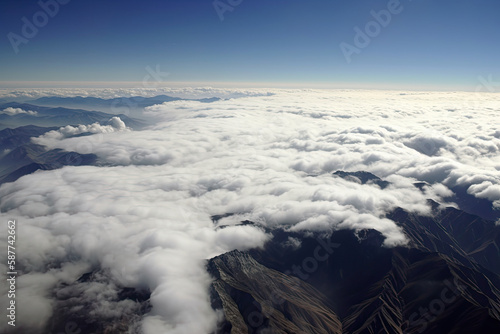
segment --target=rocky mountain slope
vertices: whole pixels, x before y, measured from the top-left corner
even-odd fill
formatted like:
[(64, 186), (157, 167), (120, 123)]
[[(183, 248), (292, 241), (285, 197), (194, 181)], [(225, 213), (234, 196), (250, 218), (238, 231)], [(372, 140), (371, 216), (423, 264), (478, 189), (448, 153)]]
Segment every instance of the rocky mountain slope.
[[(433, 217), (422, 217), (398, 209), (386, 215), (402, 227), (409, 240), (407, 247), (386, 248), (382, 245), (383, 237), (375, 230), (351, 231), (334, 231), (328, 235), (312, 234), (307, 235), (279, 230), (269, 231), (274, 237), (263, 249), (254, 249), (247, 252), (230, 252), (208, 261), (208, 270), (215, 279), (212, 291), (214, 309), (224, 309), (226, 316), (220, 327), (219, 333), (437, 333), (500, 333), (500, 270), (499, 235), (500, 227), (489, 221), (453, 208), (439, 209), (436, 203), (431, 202), (434, 208)], [(307, 318), (312, 327), (291, 329), (285, 325), (301, 323)], [(328, 323), (319, 322), (320, 314), (334, 320)], [(294, 307), (294, 312), (286, 311), (290, 304)], [(302, 301), (294, 304), (293, 299)]]

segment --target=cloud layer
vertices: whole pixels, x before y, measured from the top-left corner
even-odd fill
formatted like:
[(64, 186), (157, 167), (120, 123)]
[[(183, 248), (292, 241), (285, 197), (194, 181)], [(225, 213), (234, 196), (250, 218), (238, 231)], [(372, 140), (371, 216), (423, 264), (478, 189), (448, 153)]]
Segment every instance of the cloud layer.
[(224, 98), (235, 98), (247, 96), (256, 96), (267, 95), (268, 91), (260, 89), (225, 89), (210, 87), (198, 87), (194, 88), (188, 87), (171, 88), (167, 87), (147, 88), (140, 85), (136, 88), (113, 88), (105, 89), (97, 88), (89, 89), (69, 88), (23, 89), (0, 89), (0, 97), (8, 100), (23, 101), (47, 96), (70, 97), (80, 96), (85, 97), (95, 97), (107, 99), (125, 97), (139, 96), (148, 97), (152, 97), (165, 94), (166, 95), (184, 98), (194, 98), (194, 99), (215, 97)]
[[(210, 280), (203, 267), (203, 260), (230, 250), (262, 246), (269, 237), (263, 228), (238, 223), (247, 219), (269, 228), (282, 227), (296, 231), (330, 231), (343, 228), (357, 230), (373, 227), (384, 234), (386, 246), (405, 245), (406, 238), (396, 224), (384, 217), (387, 211), (397, 207), (429, 215), (428, 198), (439, 200), (451, 194), (450, 187), (463, 184), (471, 195), (490, 200), (500, 207), (500, 141), (495, 121), (500, 105), (492, 95), (467, 93), (418, 93), (347, 91), (280, 90), (206, 104), (193, 101), (177, 101), (149, 107), (143, 112), (158, 121), (144, 131), (114, 131), (121, 126), (116, 122), (108, 132), (106, 126), (66, 127), (33, 140), (48, 147), (98, 155), (104, 166), (65, 167), (59, 170), (38, 172), (0, 187), (2, 219), (15, 216), (21, 221), (18, 246), (24, 252), (18, 257), (24, 274), (20, 278), (20, 302), (28, 296), (37, 302), (25, 307), (32, 329), (45, 323), (52, 314), (36, 310), (49, 310), (53, 302), (49, 291), (62, 281), (72, 282), (89, 269), (101, 270), (118, 286), (151, 288), (153, 309), (141, 322), (144, 333), (205, 333), (214, 328), (218, 316), (211, 310), (207, 288)], [(332, 176), (336, 170), (371, 172), (392, 184), (383, 190), (374, 184), (365, 184)], [(217, 228), (209, 217), (225, 213), (236, 213), (219, 221), (226, 228)], [(418, 180), (427, 182), (423, 192), (412, 185)], [(84, 132), (96, 134), (83, 137), (74, 136)], [(7, 241), (2, 236), (0, 248)]]

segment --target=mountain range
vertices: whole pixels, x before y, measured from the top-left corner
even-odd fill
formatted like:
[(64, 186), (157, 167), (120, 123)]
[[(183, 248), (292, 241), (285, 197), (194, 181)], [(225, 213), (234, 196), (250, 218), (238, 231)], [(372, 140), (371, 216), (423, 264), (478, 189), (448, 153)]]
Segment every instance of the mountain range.
[(236, 250), (208, 260), (207, 269), (215, 279), (211, 289), (213, 309), (223, 309), (226, 318), (219, 325), (218, 333), (440, 333), (498, 333), (500, 329), (500, 227), (494, 223), (453, 208), (440, 209), (437, 203), (430, 201), (434, 211), (432, 217), (423, 217), (398, 209), (386, 215), (401, 227), (408, 239), (406, 247), (384, 248), (382, 235), (374, 230), (347, 231), (340, 230), (325, 234), (302, 234), (281, 229), (268, 231), (274, 237), (261, 249), (254, 249), (244, 252)]
[(96, 110), (108, 113), (135, 112), (139, 111), (146, 107), (163, 103), (182, 100), (197, 101), (204, 103), (208, 103), (220, 100), (218, 97), (198, 99), (186, 99), (164, 95), (160, 95), (152, 97), (133, 96), (131, 97), (122, 97), (106, 99), (93, 97), (84, 97), (80, 96), (72, 97), (57, 97), (53, 96), (49, 97), (43, 97), (26, 102), (42, 106), (60, 107), (86, 109)]
[[(500, 213), (489, 200), (473, 197), (464, 186), (452, 186), (453, 195), (443, 200), (456, 203), (456, 207), (447, 206), (428, 199), (431, 215), (423, 216), (396, 207), (383, 217), (396, 223), (406, 237), (407, 244), (395, 247), (386, 247), (382, 233), (372, 229), (344, 230), (333, 229), (328, 232), (296, 232), (284, 226), (271, 229), (257, 222), (243, 220), (240, 225), (250, 225), (265, 232), (270, 238), (261, 248), (234, 250), (206, 260), (206, 270), (213, 279), (209, 288), (212, 309), (222, 315), (214, 334), (281, 333), (411, 334), (422, 333), (500, 333), (500, 227), (497, 223)], [(0, 113), (0, 185), (40, 170), (50, 170), (69, 166), (100, 165), (97, 155), (46, 148), (30, 140), (65, 125), (107, 124), (115, 115), (104, 110), (140, 109), (151, 105), (180, 99), (167, 96), (158, 96), (151, 98), (136, 97), (109, 99), (76, 97), (72, 98), (46, 97), (26, 103), (2, 102), (0, 108), (19, 111)], [(98, 269), (85, 274), (73, 283), (61, 283), (54, 292), (55, 312), (45, 332), (64, 332), (67, 319), (72, 319), (84, 333), (117, 333), (138, 331), (137, 324), (151, 309), (151, 291), (126, 286), (112, 287), (119, 292), (104, 297), (118, 305), (124, 305), (127, 312), (119, 315), (109, 313), (95, 314), (96, 305), (80, 305), (92, 285), (112, 285), (105, 272)], [(369, 172), (337, 170), (330, 176), (361, 184), (371, 184), (383, 190), (392, 184)], [(233, 212), (222, 212), (211, 217), (215, 230), (228, 228), (223, 218), (233, 216)], [(146, 123), (120, 113), (119, 118), (130, 128), (141, 129)], [(415, 182), (414, 186), (424, 192), (427, 182)], [(214, 98), (197, 101), (212, 102), (218, 99)], [(88, 111), (79, 107), (102, 111)]]
[(69, 165), (73, 166), (82, 165), (95, 165), (97, 161), (97, 156), (93, 154), (82, 154), (75, 152), (68, 152), (61, 149), (48, 150), (43, 146), (32, 143), (30, 138), (39, 136), (49, 131), (57, 129), (57, 127), (41, 127), (29, 125), (12, 129), (8, 128), (0, 131), (0, 145), (3, 149), (4, 153), (0, 155), (0, 185), (7, 182), (12, 182), (25, 175), (30, 174), (38, 170), (49, 170), (56, 169)]
[[(17, 114), (0, 113), (0, 129), (11, 128), (35, 124), (42, 127), (59, 127), (69, 125), (86, 125), (98, 122), (103, 124), (116, 115), (98, 111), (92, 111), (81, 109), (72, 109), (60, 107), (43, 107), (36, 105), (24, 103), (11, 102), (0, 105), (0, 111), (9, 108), (25, 111)], [(118, 117), (130, 128), (138, 129), (144, 126), (144, 122), (137, 119), (131, 118), (124, 114), (119, 114)]]
[[(431, 216), (420, 216), (398, 208), (386, 215), (400, 226), (409, 241), (405, 246), (386, 247), (381, 233), (373, 229), (353, 230), (333, 230), (329, 233), (293, 232), (284, 228), (270, 229), (250, 221), (241, 222), (261, 229), (273, 236), (263, 247), (244, 251), (234, 250), (207, 260), (206, 269), (212, 278), (210, 292), (212, 309), (222, 311), (223, 316), (214, 334), (292, 333), (353, 334), (370, 333), (387, 334), (498, 333), (500, 329), (500, 227), (493, 222), (451, 207), (443, 208), (429, 199), (433, 211)], [(110, 284), (100, 271), (86, 273), (75, 283), (58, 287), (58, 305), (56, 314), (47, 329), (49, 333), (64, 328), (64, 319), (73, 319), (79, 328), (94, 333), (115, 333), (133, 330), (134, 322), (151, 309), (150, 291), (121, 286), (117, 295), (110, 296), (116, 303), (128, 303), (131, 314), (110, 318), (88, 314), (80, 305), (73, 305), (76, 300), (81, 300), (88, 284)], [(216, 229), (225, 229), (221, 219), (233, 214), (224, 214), (211, 217)]]
[[(109, 125), (111, 120), (115, 115), (102, 112), (79, 109), (71, 109), (60, 107), (44, 107), (25, 103), (10, 102), (0, 105), (0, 110), (14, 110), (16, 113), (0, 113), (0, 159), (0, 184), (7, 182), (12, 182), (25, 175), (30, 174), (38, 170), (48, 170), (60, 168), (69, 165), (95, 165), (98, 157), (93, 154), (80, 154), (76, 152), (68, 152), (60, 149), (48, 150), (44, 147), (31, 142), (31, 137), (37, 137), (51, 130), (56, 130), (60, 127), (70, 125), (88, 125), (96, 123), (103, 125)], [(133, 129), (141, 129), (147, 124), (143, 121), (121, 114), (117, 116), (129, 127)]]

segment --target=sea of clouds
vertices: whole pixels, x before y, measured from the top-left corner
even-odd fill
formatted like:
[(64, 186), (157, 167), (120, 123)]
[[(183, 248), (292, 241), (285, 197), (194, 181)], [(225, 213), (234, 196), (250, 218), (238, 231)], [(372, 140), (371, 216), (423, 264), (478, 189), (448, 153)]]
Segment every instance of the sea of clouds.
[(163, 87), (147, 88), (140, 85), (140, 87), (134, 88), (61, 88), (17, 89), (0, 89), (0, 98), (7, 100), (20, 101), (25, 101), (49, 96), (66, 97), (73, 97), (77, 96), (86, 97), (93, 97), (107, 99), (138, 96), (147, 97), (152, 97), (160, 95), (167, 95), (181, 98), (198, 99), (216, 97), (223, 98), (236, 98), (250, 96), (258, 96), (270, 94), (268, 90), (247, 88), (249, 89), (226, 89), (211, 87), (179, 87), (175, 88), (169, 87)]
[[(295, 231), (318, 231), (376, 229), (384, 235), (386, 247), (405, 245), (406, 239), (399, 226), (384, 217), (386, 212), (398, 207), (423, 215), (431, 214), (426, 199), (441, 201), (452, 194), (450, 187), (464, 185), (471, 195), (489, 200), (500, 209), (500, 133), (498, 118), (500, 103), (496, 94), (422, 92), (289, 90), (249, 91), (206, 89), (183, 90), (184, 97), (223, 97), (227, 99), (207, 104), (194, 101), (176, 101), (145, 108), (144, 116), (155, 119), (155, 124), (142, 131), (132, 131), (115, 118), (110, 126), (65, 127), (31, 140), (38, 144), (98, 156), (99, 166), (70, 166), (57, 170), (37, 172), (0, 187), (1, 219), (16, 218), (18, 222), (18, 267), (23, 274), (18, 278), (18, 324), (35, 333), (49, 321), (58, 302), (54, 292), (61, 283), (71, 284), (87, 271), (98, 271), (107, 277), (110, 284), (89, 283), (80, 296), (81, 303), (96, 308), (96, 317), (113, 317), (104, 310), (113, 309), (125, 314), (134, 309), (123, 303), (112, 305), (95, 297), (118, 286), (151, 289), (152, 310), (137, 324), (144, 333), (208, 333), (214, 329), (219, 315), (211, 309), (208, 289), (211, 279), (203, 267), (206, 259), (234, 249), (261, 247), (271, 236), (258, 226), (237, 224), (247, 219), (269, 228), (283, 227)], [(392, 183), (386, 189), (332, 176), (336, 170), (370, 172)], [(230, 226), (218, 230), (210, 216), (225, 213), (237, 213), (218, 222)], [(94, 90), (84, 96), (116, 96), (107, 91), (103, 95)], [(6, 249), (6, 234), (1, 231), (0, 250)], [(412, 184), (418, 181), (428, 182), (421, 192)], [(8, 272), (2, 261), (0, 272)]]

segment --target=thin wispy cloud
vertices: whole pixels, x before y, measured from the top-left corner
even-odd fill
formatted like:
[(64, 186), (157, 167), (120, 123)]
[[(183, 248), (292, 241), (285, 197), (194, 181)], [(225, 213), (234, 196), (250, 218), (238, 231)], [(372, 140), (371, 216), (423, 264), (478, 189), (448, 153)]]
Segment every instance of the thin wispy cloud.
[(28, 110), (23, 110), (22, 108), (18, 108), (8, 107), (9, 108), (5, 108), (1, 113), (7, 114), (12, 116), (13, 115), (25, 114), (32, 115), (36, 115), (37, 113), (36, 111)]

